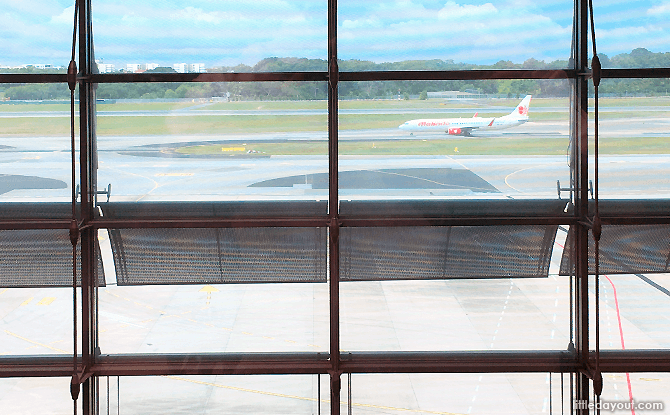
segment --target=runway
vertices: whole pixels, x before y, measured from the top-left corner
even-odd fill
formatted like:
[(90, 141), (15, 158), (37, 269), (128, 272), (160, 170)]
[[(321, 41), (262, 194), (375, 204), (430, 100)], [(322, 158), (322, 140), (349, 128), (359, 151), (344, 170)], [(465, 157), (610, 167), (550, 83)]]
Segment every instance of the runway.
[[(222, 158), (176, 157), (174, 150), (182, 146), (213, 143), (233, 146), (257, 142), (300, 142), (327, 140), (327, 132), (286, 133), (200, 135), (98, 136), (98, 184), (101, 189), (112, 185), (112, 200), (121, 201), (144, 200), (224, 200), (290, 198), (304, 199), (327, 198), (327, 190), (312, 188), (306, 183), (293, 183), (289, 187), (259, 186), (262, 182), (298, 176), (322, 175), (328, 171), (327, 156), (281, 156), (261, 157), (253, 155)], [(442, 185), (399, 191), (392, 186), (356, 189), (351, 186), (341, 189), (340, 196), (347, 198), (395, 198), (468, 197), (557, 198), (556, 182), (560, 181), (562, 187), (568, 187), (569, 175), (567, 155), (555, 156), (467, 156), (458, 154), (458, 147), (451, 147), (447, 144), (443, 154), (427, 156), (339, 156), (339, 170), (345, 175), (355, 172), (373, 172), (411, 168), (468, 170), (495, 188), (495, 194), (473, 192), (469, 188), (445, 190)], [(20, 137), (5, 137), (0, 155), (0, 171), (6, 183), (9, 175), (35, 178), (22, 181), (31, 184), (38, 178), (67, 184), (56, 186), (22, 186), (18, 183), (5, 184), (0, 200), (12, 201), (35, 200), (70, 200), (70, 168), (69, 139), (65, 137), (38, 137), (31, 139)], [(667, 197), (670, 193), (668, 149), (668, 154), (603, 155), (600, 160), (601, 198)], [(504, 131), (497, 136), (513, 145), (514, 139), (530, 136), (564, 144), (567, 154), (568, 128), (563, 122), (530, 122), (519, 127)], [(632, 134), (654, 136), (665, 134), (667, 123), (661, 118), (629, 124), (609, 121), (601, 126), (601, 138)], [(341, 142), (359, 141), (373, 143), (378, 140), (428, 140), (445, 136), (432, 134), (409, 136), (398, 130), (344, 130), (339, 133)]]
[[(565, 234), (560, 231), (555, 244), (548, 278), (528, 279), (350, 282), (340, 284), (340, 324), (342, 353), (357, 351), (508, 350), (566, 350), (570, 339), (570, 279), (557, 275)], [(102, 354), (135, 353), (258, 352), (328, 352), (329, 342), (329, 295), (326, 283), (129, 286), (115, 286), (112, 279), (99, 292), (100, 344)], [(99, 189), (112, 184), (111, 201), (212, 200), (326, 200), (328, 189), (314, 185), (314, 178), (328, 172), (327, 156), (278, 156), (254, 158), (223, 158), (174, 157), (163, 150), (197, 142), (325, 138), (325, 132), (267, 135), (98, 137)], [(340, 199), (427, 199), (557, 198), (556, 181), (567, 184), (569, 176), (566, 156), (462, 156), (448, 148), (444, 154), (429, 156), (340, 156), (339, 171), (355, 182), (371, 173), (420, 180), (423, 185), (404, 189), (382, 180), (366, 187), (342, 186)], [(567, 412), (570, 404), (568, 376), (544, 374), (423, 374), (353, 375), (351, 408), (354, 414), (537, 414)], [(169, 376), (101, 379), (101, 413), (148, 414), (181, 413), (268, 413), (305, 414), (328, 413), (328, 377), (288, 375), (284, 376)], [(72, 354), (72, 291), (66, 288), (0, 289), (0, 356)], [(606, 350), (670, 348), (669, 295), (637, 275), (614, 275), (601, 279), (601, 347)], [(70, 158), (68, 137), (35, 138), (6, 137), (2, 143), (9, 147), (0, 151), (0, 173), (5, 185), (0, 201), (70, 201)], [(664, 198), (670, 196), (670, 158), (670, 154), (605, 156), (600, 159), (601, 198)], [(68, 379), (0, 379), (0, 408), (9, 413), (72, 413)], [(670, 385), (668, 373), (630, 374), (630, 387), (637, 401), (663, 400)], [(567, 142), (566, 126), (560, 123), (529, 123), (503, 137), (532, 133)], [(627, 401), (629, 381), (625, 374), (605, 374), (604, 400)], [(379, 140), (400, 137), (398, 131), (341, 131), (341, 140)], [(472, 186), (445, 187), (454, 171), (466, 172), (491, 186), (487, 192)], [(63, 182), (63, 188), (39, 187), (39, 180), (8, 180), (9, 175)], [(643, 275), (659, 287), (670, 288), (670, 277), (665, 274)], [(638, 133), (657, 134), (664, 121), (657, 119)], [(343, 377), (342, 411), (347, 411), (347, 377)], [(300, 184), (297, 178), (313, 178)], [(621, 133), (614, 125), (610, 134)]]

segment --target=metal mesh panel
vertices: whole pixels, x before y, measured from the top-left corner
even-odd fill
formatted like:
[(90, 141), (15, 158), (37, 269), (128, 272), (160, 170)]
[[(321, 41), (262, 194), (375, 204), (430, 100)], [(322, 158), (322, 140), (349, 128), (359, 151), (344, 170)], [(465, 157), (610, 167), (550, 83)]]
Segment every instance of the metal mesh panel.
[(432, 279), (518, 277), (547, 277), (552, 246), (554, 242), (557, 226), (531, 226), (436, 227), (349, 228), (342, 228), (340, 241), (341, 255), (340, 265), (341, 281), (369, 280)]
[(284, 282), (326, 282), (326, 228), (239, 228), (183, 229), (160, 228), (156, 229), (112, 229), (110, 234), (116, 269), (118, 285), (157, 284)]
[[(67, 230), (60, 230), (0, 230), (0, 287), (72, 287), (72, 247)], [(96, 250), (98, 260), (96, 270), (99, 286), (105, 286), (104, 275), (100, 259), (100, 252), (96, 242)], [(77, 268), (78, 286), (81, 281), (81, 249), (79, 244), (77, 248)]]
[[(600, 244), (600, 272), (606, 274), (667, 273), (670, 256), (670, 225), (604, 225), (602, 229)], [(562, 257), (560, 269), (560, 275), (570, 275), (570, 270), (569, 252), (573, 249), (571, 238), (568, 238)], [(594, 242), (590, 231), (588, 240), (589, 248), (589, 274), (595, 274)]]

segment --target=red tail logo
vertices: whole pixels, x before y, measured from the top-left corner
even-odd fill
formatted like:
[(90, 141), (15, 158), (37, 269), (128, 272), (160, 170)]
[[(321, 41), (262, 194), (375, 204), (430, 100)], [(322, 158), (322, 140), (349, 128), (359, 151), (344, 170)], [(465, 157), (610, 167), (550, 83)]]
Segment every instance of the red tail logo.
[(520, 115), (527, 115), (528, 113), (528, 108), (523, 106), (519, 106), (518, 111)]

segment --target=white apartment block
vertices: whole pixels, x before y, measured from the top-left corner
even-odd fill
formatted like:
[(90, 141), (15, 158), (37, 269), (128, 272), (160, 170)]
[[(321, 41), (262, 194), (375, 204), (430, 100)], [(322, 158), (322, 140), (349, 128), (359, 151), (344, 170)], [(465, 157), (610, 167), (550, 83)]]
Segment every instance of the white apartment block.
[(131, 64), (126, 64), (126, 72), (133, 72), (131, 73), (142, 72), (149, 70), (156, 69), (160, 65), (156, 63), (149, 63), (139, 64), (133, 63)]
[(172, 67), (176, 72), (181, 73), (202, 73), (206, 72), (206, 68), (204, 63), (194, 63), (190, 64), (184, 63), (175, 63)]
[(97, 63), (97, 65), (99, 73), (110, 73), (115, 71), (115, 65), (113, 64)]
[(206, 68), (204, 63), (195, 63), (189, 65), (189, 72), (194, 73), (204, 73), (206, 72)]

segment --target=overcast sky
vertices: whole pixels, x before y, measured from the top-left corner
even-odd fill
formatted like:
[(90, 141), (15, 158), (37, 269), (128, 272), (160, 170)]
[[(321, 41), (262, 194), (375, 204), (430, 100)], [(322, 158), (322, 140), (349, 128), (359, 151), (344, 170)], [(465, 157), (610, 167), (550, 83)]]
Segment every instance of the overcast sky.
[[(242, 63), (252, 65), (266, 57), (299, 57), (327, 59), (326, 0), (237, 0), (233, 1), (133, 0), (93, 0), (93, 20), (96, 57), (120, 66), (130, 63), (157, 63), (166, 67), (181, 62), (231, 66)], [(377, 0), (340, 0), (338, 7), (338, 28), (339, 58), (385, 62), (416, 59), (437, 59), (489, 65), (503, 59), (519, 63), (531, 57), (547, 61), (568, 58), (571, 39), (572, 3), (564, 0)], [(66, 66), (70, 55), (74, 1), (50, 0), (0, 0), (0, 65), (38, 64), (42, 63)], [(643, 46), (654, 52), (670, 52), (670, 0), (594, 0), (599, 51), (611, 56)]]

